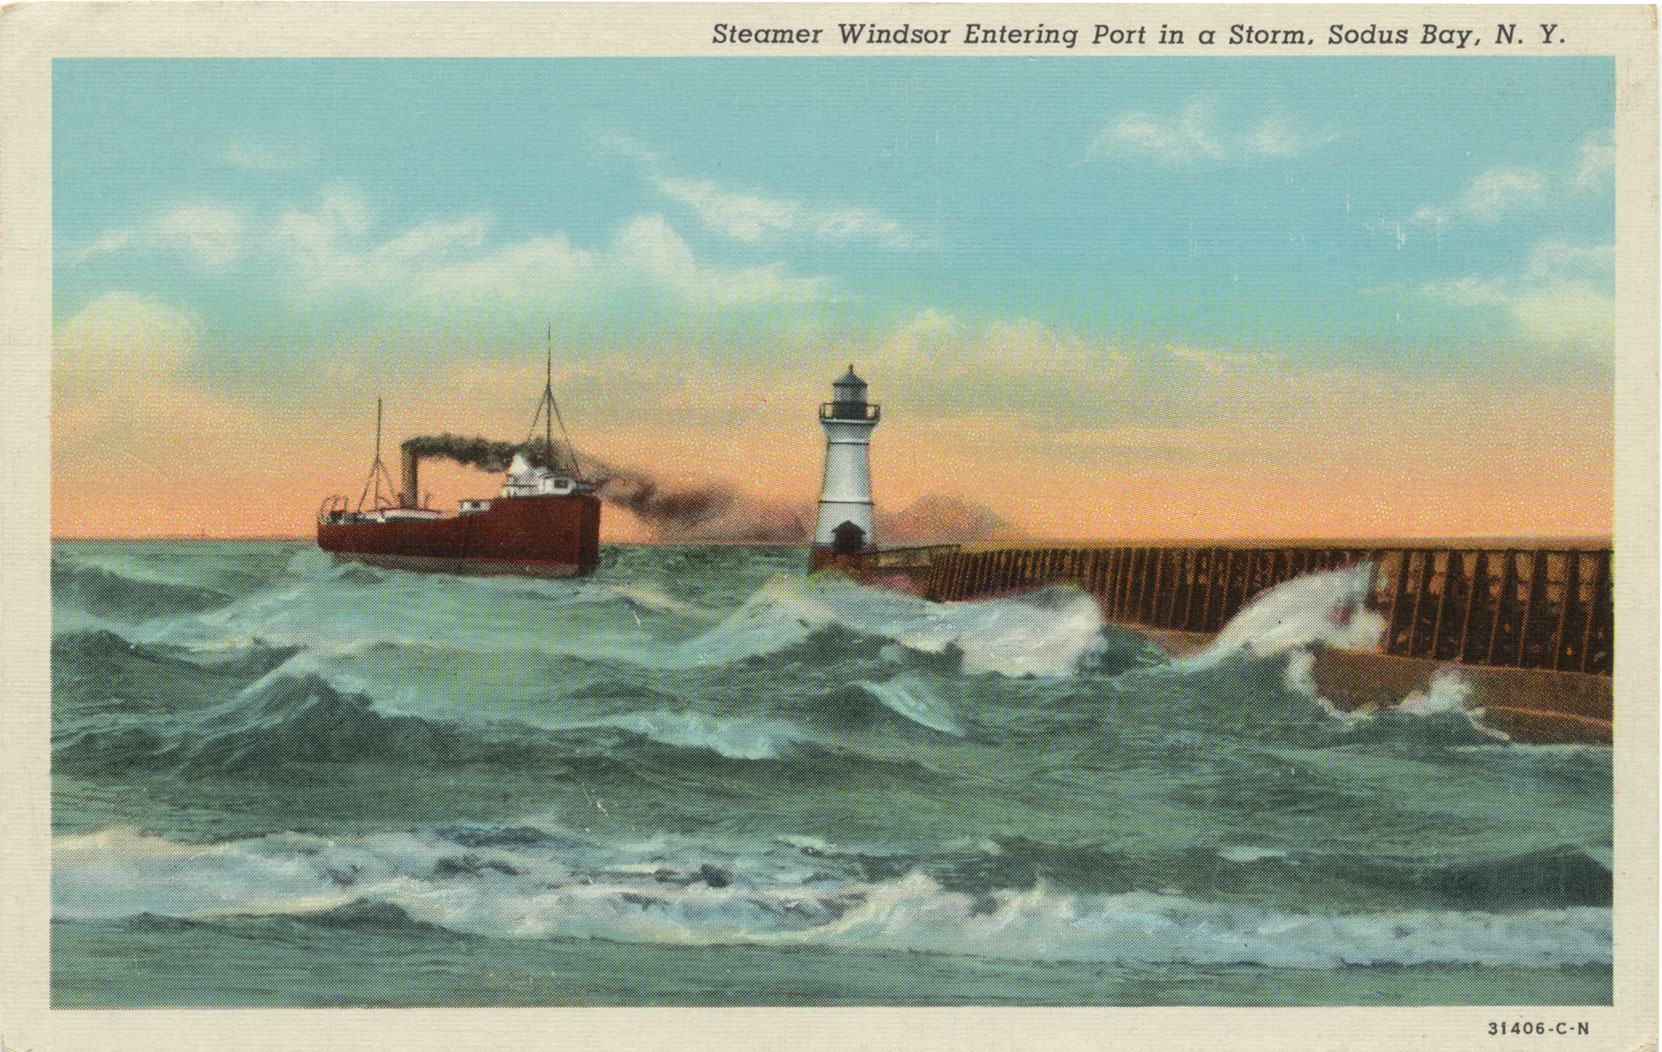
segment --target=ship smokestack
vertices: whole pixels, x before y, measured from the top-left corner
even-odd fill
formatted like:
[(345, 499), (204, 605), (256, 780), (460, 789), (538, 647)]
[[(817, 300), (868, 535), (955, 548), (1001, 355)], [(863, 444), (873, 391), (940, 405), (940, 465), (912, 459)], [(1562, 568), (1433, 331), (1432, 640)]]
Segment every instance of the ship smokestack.
[(401, 448), (402, 458), (402, 483), (401, 506), (408, 508), (419, 507), (419, 477), (418, 467), (420, 455), (414, 448), (407, 444)]

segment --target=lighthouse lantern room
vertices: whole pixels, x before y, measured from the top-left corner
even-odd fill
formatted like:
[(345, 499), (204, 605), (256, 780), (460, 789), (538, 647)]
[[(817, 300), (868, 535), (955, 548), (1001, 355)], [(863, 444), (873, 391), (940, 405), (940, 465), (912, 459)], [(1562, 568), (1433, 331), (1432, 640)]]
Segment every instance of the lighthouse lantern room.
[(838, 556), (875, 550), (869, 463), (869, 439), (880, 418), (880, 406), (866, 401), (867, 384), (855, 374), (852, 363), (846, 374), (833, 382), (833, 401), (820, 404), (820, 423), (827, 439), (824, 476), (812, 551), (812, 568), (817, 570), (836, 561)]

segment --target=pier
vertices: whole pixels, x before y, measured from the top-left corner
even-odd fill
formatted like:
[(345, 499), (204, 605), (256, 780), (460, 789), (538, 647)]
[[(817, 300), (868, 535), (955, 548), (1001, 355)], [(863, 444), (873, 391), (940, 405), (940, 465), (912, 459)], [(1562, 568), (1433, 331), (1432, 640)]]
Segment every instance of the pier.
[(923, 595), (937, 601), (965, 600), (1059, 584), (1073, 584), (1099, 598), (1107, 619), (1120, 625), (1214, 634), (1255, 596), (1297, 576), (1369, 562), (1375, 567), (1370, 605), (1387, 619), (1383, 653), (1475, 665), (1547, 669), (1605, 675), (1612, 673), (1612, 553), (1608, 543), (1544, 544), (1501, 541), (1428, 546), (1361, 546), (1207, 543), (1089, 547), (973, 548), (942, 546), (872, 553), (862, 561), (872, 570), (907, 568)]
[(852, 577), (914, 592), (935, 601), (961, 601), (1012, 595), (1054, 585), (1073, 585), (1096, 597), (1108, 622), (1141, 631), (1176, 654), (1201, 649), (1231, 618), (1261, 593), (1301, 575), (1367, 563), (1374, 567), (1367, 605), (1386, 622), (1378, 650), (1362, 654), (1319, 653), (1316, 674), (1324, 695), (1347, 708), (1395, 703), (1409, 690), (1424, 689), (1446, 664), (1463, 666), (1499, 725), (1530, 740), (1610, 741), (1613, 652), (1612, 547), (1607, 539), (1461, 539), (1445, 541), (1170, 542), (1091, 545), (942, 545), (842, 554), (836, 564)]

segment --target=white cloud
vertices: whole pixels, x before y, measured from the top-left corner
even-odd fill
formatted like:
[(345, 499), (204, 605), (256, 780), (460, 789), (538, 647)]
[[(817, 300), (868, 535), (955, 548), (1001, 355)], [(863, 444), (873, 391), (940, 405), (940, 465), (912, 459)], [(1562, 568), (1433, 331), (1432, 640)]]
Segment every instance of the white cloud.
[(245, 224), (240, 215), (231, 209), (212, 205), (196, 205), (177, 209), (163, 216), (154, 227), (155, 238), (162, 243), (182, 246), (194, 253), (200, 262), (210, 266), (223, 266), (235, 260), (241, 250)]
[(828, 279), (813, 277), (792, 277), (782, 264), (736, 269), (705, 268), (696, 263), (688, 246), (660, 215), (638, 216), (618, 235), (611, 260), (626, 273), (644, 276), (661, 286), (673, 289), (688, 297), (725, 303), (799, 301), (824, 298), (828, 291)]
[(54, 333), (52, 363), (52, 423), (55, 454), (87, 442), (115, 422), (134, 419), (157, 408), (158, 400), (173, 403), (181, 369), (199, 351), (202, 324), (193, 316), (129, 291), (109, 291), (88, 304)]
[(1171, 347), (1172, 356), (1198, 366), (1207, 373), (1216, 374), (1228, 373), (1247, 368), (1254, 368), (1284, 363), (1288, 358), (1287, 353), (1251, 352), (1220, 352), (1189, 346)]
[(1513, 274), (1486, 277), (1468, 276), (1450, 280), (1365, 290), (1371, 292), (1405, 292), (1456, 306), (1500, 308), (1508, 312), (1518, 333), (1544, 347), (1607, 356), (1613, 348), (1614, 300), (1613, 245), (1577, 245), (1555, 241), (1538, 242), (1523, 265)]
[(1537, 207), (1544, 201), (1549, 185), (1547, 178), (1538, 171), (1526, 169), (1496, 169), (1481, 174), (1467, 184), (1454, 202), (1442, 206), (1422, 208), (1404, 222), (1409, 224), (1434, 227), (1461, 220), (1491, 223), (1518, 209)]
[(96, 256), (112, 254), (120, 251), (133, 241), (137, 232), (130, 229), (119, 229), (105, 232), (75, 255), (73, 259), (77, 266)]
[(388, 304), (440, 312), (481, 302), (576, 294), (601, 297), (621, 284), (647, 285), (694, 303), (733, 304), (822, 300), (833, 294), (831, 278), (793, 274), (784, 262), (744, 267), (722, 267), (697, 260), (688, 244), (660, 214), (639, 215), (624, 226), (611, 243), (594, 250), (574, 246), (567, 235), (558, 231), (504, 244), (488, 244), (494, 221), (488, 213), (425, 220), (390, 236), (376, 236), (369, 208), (354, 191), (338, 189), (325, 194), (314, 209), (289, 208), (263, 229), (250, 233), (238, 212), (214, 204), (176, 208), (143, 230), (109, 230), (74, 256), (75, 263), (148, 243), (188, 250), (205, 266), (224, 266), (249, 251), (284, 265), (295, 277), (287, 286), (315, 298), (350, 289), (378, 291)]
[(370, 224), (367, 208), (355, 194), (337, 191), (326, 195), (315, 212), (288, 210), (275, 223), (269, 239), (274, 251), (302, 272), (308, 284), (315, 288), (368, 283), (372, 278), (369, 260), (346, 245), (367, 230)]
[(200, 204), (179, 207), (155, 219), (141, 228), (125, 228), (106, 231), (73, 256), (73, 264), (80, 265), (95, 257), (114, 254), (146, 245), (182, 249), (193, 255), (200, 264), (212, 267), (224, 266), (234, 261), (244, 249), (245, 224), (241, 215), (233, 209), (213, 204)]
[(691, 205), (706, 224), (731, 236), (742, 240), (753, 241), (770, 232), (788, 230), (800, 222), (802, 207), (795, 202), (766, 198), (756, 195), (721, 191), (713, 182), (660, 177), (657, 181), (658, 189), (665, 194)]
[(683, 238), (659, 215), (640, 215), (624, 226), (610, 245), (594, 251), (576, 247), (562, 231), (496, 246), (486, 246), (493, 219), (483, 213), (452, 220), (428, 220), (379, 243), (366, 237), (369, 216), (355, 196), (340, 193), (327, 198), (316, 212), (289, 211), (277, 222), (269, 242), (303, 277), (312, 294), (325, 294), (341, 288), (382, 288), (392, 300), (439, 312), (478, 302), (577, 294), (598, 295), (626, 283), (645, 284), (692, 301), (722, 304), (799, 301), (824, 298), (831, 290), (828, 278), (792, 276), (783, 264), (742, 268), (715, 267), (699, 262)]
[(400, 259), (415, 259), (446, 256), (459, 249), (478, 249), (493, 223), (488, 215), (477, 214), (457, 221), (432, 221), (423, 223), (378, 247), (375, 254), (385, 258)]
[(1579, 162), (1574, 181), (1580, 186), (1587, 188), (1602, 188), (1613, 178), (1615, 163), (1615, 143), (1612, 129), (1605, 129), (1589, 135), (1580, 146)]
[(799, 200), (731, 189), (708, 179), (691, 179), (665, 174), (661, 156), (634, 139), (615, 135), (604, 140), (603, 147), (640, 161), (658, 192), (691, 207), (705, 225), (726, 235), (747, 242), (790, 236), (836, 243), (867, 241), (898, 251), (923, 247), (927, 242), (905, 230), (901, 224), (870, 209), (855, 207), (815, 207)]
[(1411, 290), (1426, 298), (1459, 306), (1506, 305), (1511, 298), (1506, 282), (1496, 279), (1484, 279), (1468, 276), (1452, 280), (1422, 283)]
[(571, 284), (594, 265), (594, 255), (573, 247), (564, 233), (549, 237), (537, 237), (500, 248), (475, 258), (434, 265), (422, 270), (416, 279), (424, 300), (436, 306), (456, 301), (505, 300), (530, 296)]
[(615, 260), (626, 270), (637, 272), (666, 283), (686, 282), (697, 270), (689, 247), (660, 215), (638, 216), (622, 230), (616, 240)]
[(1609, 293), (1582, 282), (1560, 282), (1520, 294), (1511, 306), (1519, 328), (1532, 338), (1544, 344), (1571, 349), (1581, 349), (1609, 354), (1614, 346), (1614, 297)]
[[(1493, 223), (1521, 211), (1539, 211), (1565, 195), (1607, 192), (1614, 167), (1613, 132), (1605, 129), (1590, 134), (1581, 142), (1573, 168), (1566, 170), (1544, 170), (1536, 168), (1497, 168), (1481, 173), (1468, 182), (1452, 202), (1422, 208), (1396, 224), (1438, 228), (1458, 222)], [(1374, 228), (1390, 225), (1383, 221)]]
[(202, 324), (193, 316), (137, 294), (120, 290), (108, 292), (90, 302), (56, 332), (53, 339), (53, 378), (55, 392), (89, 393), (106, 390), (142, 388), (145, 378), (178, 371), (198, 348)]
[(930, 401), (945, 404), (1021, 407), (1021, 411), (1047, 414), (1059, 407), (1095, 402), (1114, 392), (1131, 364), (1127, 355), (1112, 345), (1088, 339), (1077, 332), (1027, 319), (1003, 320), (966, 325), (954, 317), (928, 309), (917, 314), (861, 359), (871, 359), (873, 371), (895, 388), (928, 393)]
[(1199, 163), (1245, 164), (1267, 158), (1288, 158), (1339, 138), (1332, 129), (1315, 130), (1301, 127), (1287, 115), (1276, 111), (1255, 122), (1233, 125), (1200, 101), (1192, 101), (1175, 114), (1157, 115), (1140, 112), (1127, 114), (1103, 130), (1090, 146), (1089, 154), (1100, 158), (1140, 157), (1171, 166), (1187, 166)]
[(895, 222), (868, 210), (852, 208), (811, 213), (811, 219), (815, 232), (821, 239), (837, 241), (871, 240), (895, 249), (920, 248), (922, 242), (908, 234)]
[(222, 154), (223, 163), (246, 171), (263, 172), (295, 171), (312, 167), (318, 162), (319, 153), (316, 147), (302, 143), (271, 140), (245, 139), (228, 143)]
[(1533, 247), (1528, 261), (1526, 275), (1535, 279), (1576, 280), (1602, 284), (1613, 289), (1614, 277), (1614, 245), (1577, 245), (1556, 241), (1544, 241)]

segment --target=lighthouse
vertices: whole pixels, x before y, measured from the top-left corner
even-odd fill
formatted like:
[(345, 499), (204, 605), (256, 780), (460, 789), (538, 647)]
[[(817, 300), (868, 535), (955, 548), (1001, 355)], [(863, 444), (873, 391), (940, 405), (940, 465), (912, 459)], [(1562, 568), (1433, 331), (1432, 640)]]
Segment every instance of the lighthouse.
[(812, 568), (816, 570), (835, 561), (837, 557), (875, 549), (869, 463), (869, 439), (880, 418), (880, 406), (866, 401), (867, 384), (855, 374), (852, 363), (846, 374), (833, 382), (834, 400), (820, 405), (819, 418), (827, 440), (823, 483), (812, 550)]

